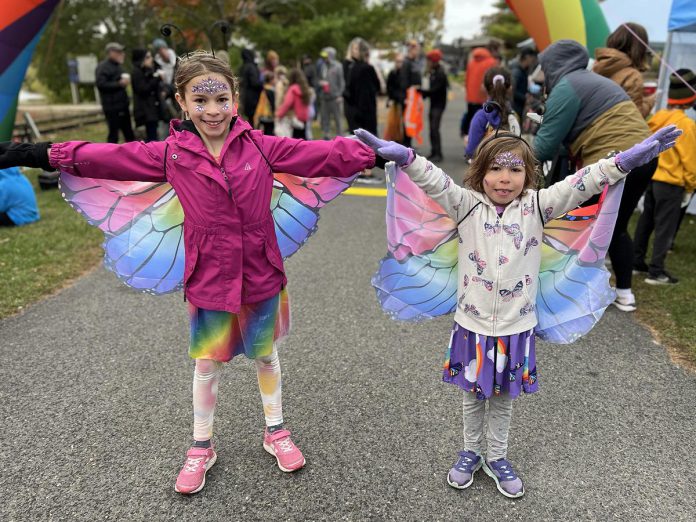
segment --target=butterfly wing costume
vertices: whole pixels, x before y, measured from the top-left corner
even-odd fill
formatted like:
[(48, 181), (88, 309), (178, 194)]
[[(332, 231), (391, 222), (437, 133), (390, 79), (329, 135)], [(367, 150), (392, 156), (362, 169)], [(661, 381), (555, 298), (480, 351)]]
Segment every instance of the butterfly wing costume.
[[(387, 167), (387, 225), (388, 253), (380, 262), (372, 282), (382, 309), (394, 319), (408, 321), (422, 320), (454, 312), (457, 306), (457, 271), (459, 238), (456, 224), (438, 204), (428, 196), (391, 162)], [(545, 224), (542, 242), (542, 255), (536, 304), (538, 324), (535, 330), (538, 336), (550, 342), (564, 344), (572, 342), (592, 329), (614, 298), (614, 293), (609, 284), (609, 273), (603, 263), (610, 242), (623, 189), (623, 182), (606, 188), (598, 204), (573, 210)]]
[[(63, 198), (92, 225), (101, 229), (104, 234), (104, 265), (124, 283), (133, 289), (153, 294), (164, 294), (177, 291), (183, 287), (184, 265), (183, 223), (184, 212), (177, 196), (169, 183), (132, 182), (78, 177), (61, 171), (60, 186)], [(271, 206), (279, 248), (284, 259), (295, 253), (317, 229), (320, 209), (347, 189), (358, 174), (347, 178), (304, 178), (275, 172)]]

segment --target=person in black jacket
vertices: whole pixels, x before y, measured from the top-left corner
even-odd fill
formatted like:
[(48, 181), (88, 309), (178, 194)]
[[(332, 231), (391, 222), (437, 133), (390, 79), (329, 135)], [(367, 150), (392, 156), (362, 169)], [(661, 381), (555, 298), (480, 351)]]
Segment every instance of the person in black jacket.
[(157, 133), (159, 121), (163, 119), (162, 94), (163, 90), (161, 78), (162, 70), (155, 70), (153, 57), (149, 50), (141, 49), (133, 49), (132, 54), (133, 69), (132, 74), (132, 85), (134, 97), (134, 118), (136, 127), (145, 125), (146, 133), (146, 142), (157, 141), (158, 137)]
[(510, 68), (512, 74), (513, 86), (513, 100), (512, 107), (514, 111), (519, 117), (521, 122), (524, 120), (526, 103), (528, 91), (528, 76), (537, 64), (537, 54), (536, 50), (529, 48), (524, 48), (520, 53), (518, 60), (512, 62)]
[(255, 61), (255, 56), (254, 51), (247, 49), (242, 49), (241, 52), (243, 63), (239, 71), (240, 87), (240, 99), (244, 118), (249, 122), (253, 124), (253, 120), (260, 95), (263, 89), (263, 83), (259, 69)]
[[(421, 75), (419, 66), (417, 61), (420, 54), (421, 48), (420, 44), (415, 40), (410, 40), (407, 44), (407, 52), (406, 57), (400, 70), (399, 81), (399, 86), (402, 93), (402, 99), (406, 100), (406, 93), (408, 88), (413, 86), (420, 87), (421, 81)], [(404, 128), (402, 145), (409, 147), (411, 146), (411, 138), (407, 136)]]
[(429, 89), (421, 89), (422, 97), (430, 99), (429, 116), (429, 121), (431, 148), (431, 155), (427, 158), (433, 162), (438, 162), (443, 160), (441, 146), (440, 125), (443, 113), (445, 109), (447, 101), (447, 92), (449, 85), (447, 76), (440, 64), (442, 57), (442, 52), (438, 49), (434, 49), (426, 54), (427, 62), (427, 69), (429, 72)]
[(106, 48), (107, 58), (98, 64), (95, 74), (97, 86), (108, 127), (108, 133), (107, 142), (112, 143), (118, 143), (120, 130), (123, 134), (126, 142), (135, 140), (131, 122), (129, 107), (129, 98), (125, 88), (130, 82), (130, 76), (124, 72), (122, 66), (125, 55), (123, 46), (115, 42), (107, 43)]

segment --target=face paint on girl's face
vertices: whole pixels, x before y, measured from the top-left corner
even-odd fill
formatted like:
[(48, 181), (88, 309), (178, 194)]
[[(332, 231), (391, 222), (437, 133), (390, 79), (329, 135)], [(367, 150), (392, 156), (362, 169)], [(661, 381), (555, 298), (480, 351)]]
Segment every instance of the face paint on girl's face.
[(526, 169), (525, 164), (520, 156), (511, 151), (507, 151), (496, 155), (484, 177), (483, 182), (484, 191), (491, 201), (497, 205), (506, 206), (520, 196), (523, 190), (526, 179)]
[(215, 73), (206, 73), (192, 79), (186, 86), (184, 98), (177, 93), (177, 98), (183, 110), (188, 113), (191, 120), (201, 134), (209, 140), (215, 140), (224, 139), (228, 134), (231, 120), (235, 116), (234, 99), (230, 85), (223, 75)]
[(229, 85), (225, 82), (220, 81), (210, 77), (207, 78), (192, 85), (191, 92), (195, 94), (207, 94), (212, 95), (229, 89)]

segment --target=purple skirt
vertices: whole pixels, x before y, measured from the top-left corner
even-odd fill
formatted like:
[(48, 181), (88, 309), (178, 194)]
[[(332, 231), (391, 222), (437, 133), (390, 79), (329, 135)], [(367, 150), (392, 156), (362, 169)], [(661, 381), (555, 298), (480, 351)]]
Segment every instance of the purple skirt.
[(535, 351), (535, 337), (533, 329), (517, 334), (498, 337), (481, 335), (467, 330), (455, 322), (453, 327), (444, 365), (443, 377), (444, 381), (458, 386), (466, 391), (475, 392), (478, 399), (484, 399), (494, 395), (509, 394), (511, 398), (517, 397), (521, 392), (534, 393), (538, 388)]

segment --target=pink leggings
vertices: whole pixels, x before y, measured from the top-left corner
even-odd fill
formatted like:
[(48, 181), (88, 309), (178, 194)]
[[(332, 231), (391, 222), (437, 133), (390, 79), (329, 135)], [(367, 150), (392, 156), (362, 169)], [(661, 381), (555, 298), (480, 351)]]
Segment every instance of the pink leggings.
[[(196, 359), (193, 383), (194, 440), (207, 440), (212, 438), (214, 413), (218, 392), (218, 385), (222, 371), (223, 363), (207, 359)], [(259, 357), (254, 360), (257, 370), (257, 375), (263, 406), (266, 425), (271, 426), (283, 423), (282, 406), (281, 373), (279, 359), (275, 345), (273, 351), (268, 357)]]

